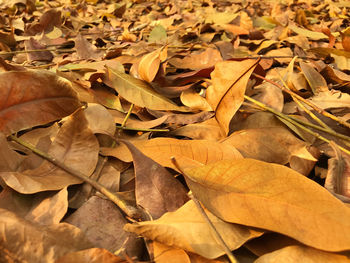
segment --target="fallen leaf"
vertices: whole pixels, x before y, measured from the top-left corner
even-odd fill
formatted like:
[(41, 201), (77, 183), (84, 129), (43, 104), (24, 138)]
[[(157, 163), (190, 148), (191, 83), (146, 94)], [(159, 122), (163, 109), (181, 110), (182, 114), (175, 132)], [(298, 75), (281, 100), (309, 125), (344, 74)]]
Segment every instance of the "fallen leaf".
[(290, 262), (306, 262), (310, 263), (327, 262), (347, 263), (350, 262), (350, 259), (345, 255), (336, 254), (319, 250), (312, 248), (304, 246), (290, 246), (277, 250), (271, 253), (266, 254), (257, 259), (255, 263)]
[(40, 70), (31, 70), (26, 72), (20, 71), (0, 72), (0, 131), (7, 135), (26, 129), (60, 119), (74, 112), (80, 105), (75, 93), (72, 89), (71, 83), (66, 79), (59, 77), (55, 74), (48, 71)]
[[(169, 212), (165, 214), (159, 219), (152, 221), (137, 222), (132, 224), (126, 224), (124, 228), (127, 231), (134, 232), (147, 238), (169, 246), (183, 249), (189, 252), (193, 252), (206, 258), (213, 259), (225, 254), (225, 252), (215, 239), (211, 229), (197, 209), (193, 201), (189, 201), (175, 212)], [(256, 231), (243, 226), (224, 222), (209, 212), (207, 214), (217, 230), (225, 241), (228, 246), (231, 250), (237, 249), (248, 240), (261, 235), (263, 232)]]
[(258, 61), (254, 60), (245, 60), (240, 62), (236, 61), (226, 61), (217, 63), (214, 70), (211, 74), (212, 84), (207, 90), (206, 98), (209, 103), (216, 114), (215, 116), (225, 133), (228, 134), (229, 130), (229, 124), (232, 118), (243, 102), (244, 100), (244, 95), (248, 81)]
[(126, 253), (131, 256), (138, 256), (142, 250), (142, 241), (132, 234), (128, 233), (123, 230), (123, 227), (127, 222), (119, 210), (111, 201), (100, 198), (94, 195), (77, 210), (67, 218), (66, 217), (65, 222), (74, 225), (82, 230), (90, 241), (97, 247), (101, 247), (113, 252), (114, 252), (123, 247), (126, 249)]
[(113, 254), (107, 250), (102, 248), (89, 248), (91, 249), (87, 249), (75, 252), (71, 252), (66, 254), (55, 261), (55, 263), (69, 263), (73, 262), (78, 263), (128, 263), (128, 261), (124, 260)]
[(19, 217), (13, 213), (4, 209), (0, 208), (0, 223), (1, 227), (0, 236), (0, 240), (2, 245), (0, 249), (0, 260), (3, 262), (36, 262), (40, 263), (53, 262), (60, 257), (67, 253), (84, 249), (91, 248), (92, 246), (81, 231), (77, 228), (71, 225), (65, 223), (50, 225), (52, 226), (43, 226), (30, 222)]
[(187, 181), (189, 187), (193, 193), (203, 204), (207, 209), (220, 218), (225, 221), (259, 228), (277, 232), (291, 237), (309, 246), (327, 251), (338, 251), (349, 250), (350, 246), (350, 225), (348, 219), (350, 211), (343, 203), (335, 198), (325, 189), (316, 183), (287, 167), (251, 159), (238, 159), (234, 160), (225, 160), (193, 169), (186, 169)]
[(124, 139), (120, 141), (127, 146), (132, 155), (135, 172), (135, 191), (137, 204), (144, 208), (152, 217), (153, 219), (157, 219), (165, 213), (174, 211), (188, 201), (187, 191), (181, 183), (174, 178), (168, 170), (154, 161), (150, 158), (146, 156), (132, 144)]
[[(177, 161), (181, 164), (181, 167), (193, 167), (209, 163), (215, 162), (219, 160), (241, 158), (241, 154), (233, 146), (218, 143), (218, 142), (202, 140), (180, 140), (169, 138), (156, 138), (150, 140), (134, 141), (133, 144), (144, 154), (161, 165), (175, 169), (176, 168), (171, 161), (171, 157), (175, 157)], [(132, 156), (126, 146), (120, 145), (114, 148), (101, 148), (101, 153), (104, 155), (113, 156), (125, 162), (132, 162)]]
[(130, 75), (121, 72), (115, 71), (110, 68), (109, 67), (108, 72), (109, 77), (113, 84), (113, 88), (124, 98), (130, 102), (138, 106), (142, 107), (146, 107), (150, 109), (157, 110), (171, 110), (182, 111), (186, 112), (189, 111), (186, 107), (182, 107), (177, 105), (170, 100), (154, 91), (147, 83), (141, 80), (135, 78)]
[[(51, 146), (48, 154), (57, 160), (61, 161), (67, 166), (87, 176), (91, 175), (96, 166), (99, 146), (96, 138), (92, 133), (82, 111), (81, 110), (70, 116), (61, 128)], [(21, 172), (11, 171), (13, 172), (2, 172), (0, 175), (7, 185), (19, 192), (27, 194), (50, 190), (59, 190), (67, 186), (74, 184), (78, 184), (83, 181), (69, 174), (47, 161), (45, 161), (38, 168)]]

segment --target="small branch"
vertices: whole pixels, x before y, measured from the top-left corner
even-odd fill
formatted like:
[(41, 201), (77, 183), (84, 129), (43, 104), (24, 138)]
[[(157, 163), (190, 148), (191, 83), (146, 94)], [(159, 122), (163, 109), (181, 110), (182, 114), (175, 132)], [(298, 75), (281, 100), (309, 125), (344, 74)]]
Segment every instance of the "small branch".
[[(235, 257), (232, 253), (230, 249), (227, 245), (218, 231), (206, 213), (201, 204), (193, 195), (191, 191), (190, 191), (188, 195), (195, 204), (198, 210), (209, 227), (214, 235), (216, 240), (225, 252), (231, 263), (238, 263), (238, 262)], [(188, 177), (179, 165), (174, 156), (173, 158), (172, 156), (171, 160), (173, 164), (184, 176)]]
[(285, 88), (279, 84), (274, 81), (267, 79), (264, 77), (255, 73), (253, 73), (251, 74), (274, 85), (292, 96), (296, 97), (298, 99), (306, 104), (312, 108), (317, 112), (335, 121), (348, 128), (350, 128), (350, 123), (346, 123), (348, 122), (342, 120), (335, 116), (320, 108), (311, 102), (307, 100), (290, 90)]
[(34, 146), (16, 137), (17, 136), (10, 135), (10, 139), (25, 147), (30, 150), (37, 155), (48, 161), (64, 171), (74, 176), (91, 185), (119, 207), (125, 214), (132, 218), (141, 218), (142, 213), (136, 208), (130, 205), (124, 200), (116, 194), (112, 193), (106, 188), (104, 186), (88, 177), (83, 174), (68, 167), (64, 164), (58, 161), (54, 158), (46, 153), (41, 151)]
[(121, 125), (121, 128), (124, 128), (126, 124), (126, 123), (130, 116), (134, 106), (133, 102), (130, 106), (130, 107)]
[(115, 126), (119, 129), (128, 130), (136, 131), (147, 132), (167, 132), (170, 130), (166, 129), (149, 129), (135, 128), (129, 127)]
[[(332, 141), (305, 127), (296, 121), (295, 121), (286, 115), (273, 109), (262, 103), (245, 95), (244, 94), (244, 98), (257, 105), (263, 109), (268, 111), (282, 118), (291, 123), (297, 127), (311, 134), (317, 138), (329, 143)], [(350, 151), (340, 146), (338, 146), (342, 151), (348, 154), (350, 154)]]

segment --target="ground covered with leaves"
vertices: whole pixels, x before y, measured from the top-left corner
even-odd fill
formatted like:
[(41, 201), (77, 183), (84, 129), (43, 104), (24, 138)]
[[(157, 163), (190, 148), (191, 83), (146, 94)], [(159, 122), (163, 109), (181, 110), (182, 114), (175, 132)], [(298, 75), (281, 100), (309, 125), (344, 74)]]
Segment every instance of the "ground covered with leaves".
[(104, 262), (258, 262), (350, 262), (350, 82), (350, 3), (346, 1), (283, 1), (155, 0), (151, 1), (67, 0), (1, 0), (0, 8), (0, 262)]

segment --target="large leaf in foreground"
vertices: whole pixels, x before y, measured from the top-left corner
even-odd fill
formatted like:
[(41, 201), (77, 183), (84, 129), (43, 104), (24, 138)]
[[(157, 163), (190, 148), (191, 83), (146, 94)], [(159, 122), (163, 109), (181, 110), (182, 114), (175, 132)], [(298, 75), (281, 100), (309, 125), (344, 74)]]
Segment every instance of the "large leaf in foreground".
[(290, 262), (302, 262), (313, 263), (326, 262), (349, 263), (350, 259), (346, 255), (342, 255), (323, 251), (308, 247), (304, 246), (289, 246), (284, 248), (283, 248), (270, 253), (265, 254), (256, 260), (255, 263)]
[(30, 222), (19, 217), (7, 210), (0, 208), (0, 262), (51, 262), (67, 253), (84, 249), (91, 248), (92, 246), (79, 229), (71, 225), (65, 223), (50, 225), (52, 226), (43, 226)]
[(69, 81), (51, 72), (42, 70), (33, 70), (29, 71), (13, 71), (0, 73), (0, 131), (6, 135), (38, 125), (42, 125), (55, 120), (60, 119), (74, 112), (80, 105), (75, 92), (73, 90)]
[(200, 167), (187, 170), (187, 183), (194, 194), (204, 205), (207, 209), (220, 218), (229, 222), (252, 226), (277, 232), (287, 235), (309, 246), (328, 251), (350, 250), (350, 209), (321, 186), (289, 168), (280, 165), (267, 163), (252, 159), (238, 159), (236, 160), (226, 160)]
[[(125, 225), (124, 229), (136, 233), (149, 239), (154, 240), (169, 246), (174, 246), (200, 255), (207, 258), (216, 258), (224, 254), (225, 252), (215, 239), (212, 231), (196, 207), (193, 201), (189, 201), (175, 212), (168, 212), (158, 219), (153, 221), (147, 221)], [(209, 212), (207, 212), (209, 218), (228, 246), (232, 250), (237, 249), (248, 240), (261, 235), (262, 232), (252, 230), (247, 227), (225, 222)]]
[(147, 83), (128, 74), (122, 73), (124, 72), (115, 71), (110, 68), (108, 69), (110, 81), (112, 81), (113, 87), (123, 98), (136, 105), (141, 107), (145, 107), (149, 109), (156, 110), (171, 110), (182, 111), (186, 112), (189, 111), (186, 107), (182, 107), (177, 105), (173, 102), (165, 97), (161, 95), (151, 88)]

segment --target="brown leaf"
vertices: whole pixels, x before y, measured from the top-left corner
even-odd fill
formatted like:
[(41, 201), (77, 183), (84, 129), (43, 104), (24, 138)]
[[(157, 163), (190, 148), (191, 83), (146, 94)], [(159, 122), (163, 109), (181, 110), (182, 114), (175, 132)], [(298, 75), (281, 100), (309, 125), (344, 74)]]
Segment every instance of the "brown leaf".
[(78, 57), (81, 59), (95, 59), (95, 60), (100, 58), (103, 56), (103, 52), (98, 50), (97, 50), (96, 46), (90, 43), (83, 35), (79, 33), (76, 38), (75, 41), (75, 48), (77, 52)]
[(36, 223), (42, 225), (49, 225), (58, 224), (67, 212), (68, 206), (68, 200), (67, 202), (68, 194), (67, 189), (65, 188), (58, 192), (44, 192), (29, 196), (18, 193), (13, 190), (9, 188), (5, 188), (0, 194), (0, 207), (6, 209), (27, 220), (31, 222)]
[(188, 201), (187, 192), (183, 185), (170, 174), (170, 172), (150, 158), (146, 156), (132, 144), (125, 140), (121, 140), (128, 148), (132, 155), (135, 171), (135, 191), (137, 204), (142, 206), (151, 215), (153, 219), (157, 219), (166, 212), (171, 212), (176, 210)]
[(108, 111), (106, 108), (99, 104), (90, 103), (86, 109), (84, 111), (85, 116), (89, 124), (89, 129), (94, 133), (108, 134), (106, 135), (114, 136), (115, 131), (116, 129), (113, 117)]
[[(128, 263), (128, 261), (124, 260), (113, 254), (107, 250), (102, 248), (89, 248), (91, 249), (87, 249), (75, 252), (71, 252), (66, 254), (55, 261), (55, 263), (73, 263), (71, 262), (78, 263)], [(136, 261), (132, 261), (134, 262), (136, 263)]]
[(148, 82), (152, 82), (156, 75), (158, 71), (161, 62), (161, 58), (160, 58), (162, 50), (163, 49), (159, 49), (154, 51), (143, 56), (140, 61), (138, 65), (138, 73), (141, 79), (146, 81)]
[(270, 127), (268, 128), (262, 128), (242, 130), (234, 133), (221, 141), (224, 144), (230, 145), (236, 148), (246, 158), (250, 158), (272, 163), (285, 164), (289, 162), (292, 156), (297, 156), (301, 158), (313, 161), (317, 161), (307, 149), (308, 144), (295, 137), (289, 130), (283, 127)]
[(258, 61), (254, 60), (246, 60), (242, 61), (228, 61), (220, 62), (215, 65), (215, 70), (211, 73), (212, 83), (213, 85), (208, 88), (206, 97), (209, 103), (216, 113), (215, 117), (227, 135), (229, 131), (229, 124), (232, 118), (243, 102), (244, 100), (244, 95), (248, 81)]
[[(168, 212), (158, 219), (153, 221), (147, 221), (124, 225), (125, 230), (136, 233), (150, 239), (172, 247), (180, 248), (200, 255), (207, 258), (213, 259), (225, 254), (222, 248), (215, 239), (210, 228), (197, 209), (193, 201), (189, 201), (175, 212)], [(243, 226), (224, 222), (209, 212), (207, 212), (209, 218), (228, 246), (232, 250), (236, 249), (248, 240), (261, 235), (263, 232), (255, 231)]]
[[(52, 53), (51, 52), (47, 50), (42, 50), (44, 51), (32, 52), (28, 52), (27, 54), (29, 62), (30, 61), (48, 61), (48, 62), (52, 61), (53, 57)], [(27, 50), (33, 50), (46, 49), (46, 47), (47, 46), (43, 45), (33, 38), (29, 38), (31, 39), (27, 40), (24, 42), (26, 51)]]
[(327, 91), (328, 89), (326, 81), (319, 72), (318, 72), (310, 65), (303, 62), (300, 62), (299, 64), (302, 71), (314, 95), (321, 91)]
[(260, 228), (284, 234), (312, 247), (328, 251), (335, 251), (350, 250), (350, 227), (348, 219), (350, 215), (350, 210), (321, 186), (289, 168), (280, 165), (267, 163), (251, 159), (238, 159), (236, 160), (226, 160), (200, 167), (186, 170), (188, 185), (194, 194), (204, 205), (207, 209), (220, 218), (226, 221)]
[(0, 211), (0, 240), (1, 244), (0, 253), (0, 261), (5, 262), (36, 262), (41, 263), (51, 262), (67, 253), (84, 249), (91, 248), (92, 246), (79, 229), (71, 225), (64, 223), (47, 226), (42, 226), (23, 219), (11, 212), (1, 208)]
[(71, 83), (51, 72), (42, 70), (32, 70), (25, 72), (13, 71), (0, 73), (0, 130), (6, 135), (35, 126), (44, 124), (64, 117), (75, 111), (80, 105), (75, 93), (72, 89)]
[[(48, 154), (62, 162), (67, 166), (88, 176), (94, 171), (97, 161), (99, 146), (96, 138), (88, 127), (87, 122), (81, 110), (74, 114), (64, 123), (51, 146)], [(8, 186), (21, 193), (34, 193), (49, 190), (59, 190), (69, 185), (81, 183), (81, 180), (68, 174), (48, 161), (44, 161), (42, 165), (35, 169), (21, 172), (2, 172), (0, 175)]]
[(80, 228), (85, 233), (87, 238), (97, 247), (101, 247), (113, 252), (118, 250), (123, 247), (126, 248), (126, 253), (130, 256), (136, 256), (140, 254), (142, 248), (142, 244), (141, 240), (136, 238), (136, 236), (124, 231), (123, 227), (127, 222), (126, 220), (116, 206), (110, 201), (94, 196), (89, 199), (84, 205), (66, 219), (65, 221)]
[(330, 144), (335, 153), (335, 157), (328, 160), (328, 170), (325, 184), (325, 188), (341, 200), (348, 203), (350, 202), (350, 156), (342, 152), (337, 145), (333, 143)]
[(191, 263), (191, 261), (188, 255), (183, 249), (171, 247), (160, 243), (158, 242), (154, 242), (152, 243), (153, 247), (154, 259), (155, 263), (176, 263), (180, 262), (185, 263)]
[(194, 52), (187, 56), (182, 59), (178, 58), (170, 58), (169, 63), (178, 68), (195, 70), (207, 68), (214, 66), (216, 63), (222, 61), (222, 58), (220, 52), (216, 49), (210, 48), (206, 48), (205, 51), (198, 52)]
[[(138, 148), (144, 154), (161, 165), (175, 169), (176, 169), (171, 161), (171, 157), (175, 157), (177, 161), (181, 164), (181, 167), (195, 167), (204, 164), (215, 162), (219, 160), (241, 158), (240, 154), (234, 147), (218, 143), (218, 142), (202, 140), (179, 140), (171, 138), (154, 138), (156, 139), (137, 141), (137, 140), (133, 142), (134, 146)], [(113, 156), (125, 162), (132, 162), (132, 156), (125, 146), (120, 145), (114, 148), (101, 148), (101, 153), (105, 155)]]
[(271, 253), (266, 254), (257, 259), (254, 263), (260, 263), (283, 262), (306, 262), (311, 263), (326, 262), (349, 263), (350, 259), (345, 255), (336, 254), (327, 252), (304, 246), (290, 246), (277, 250)]

